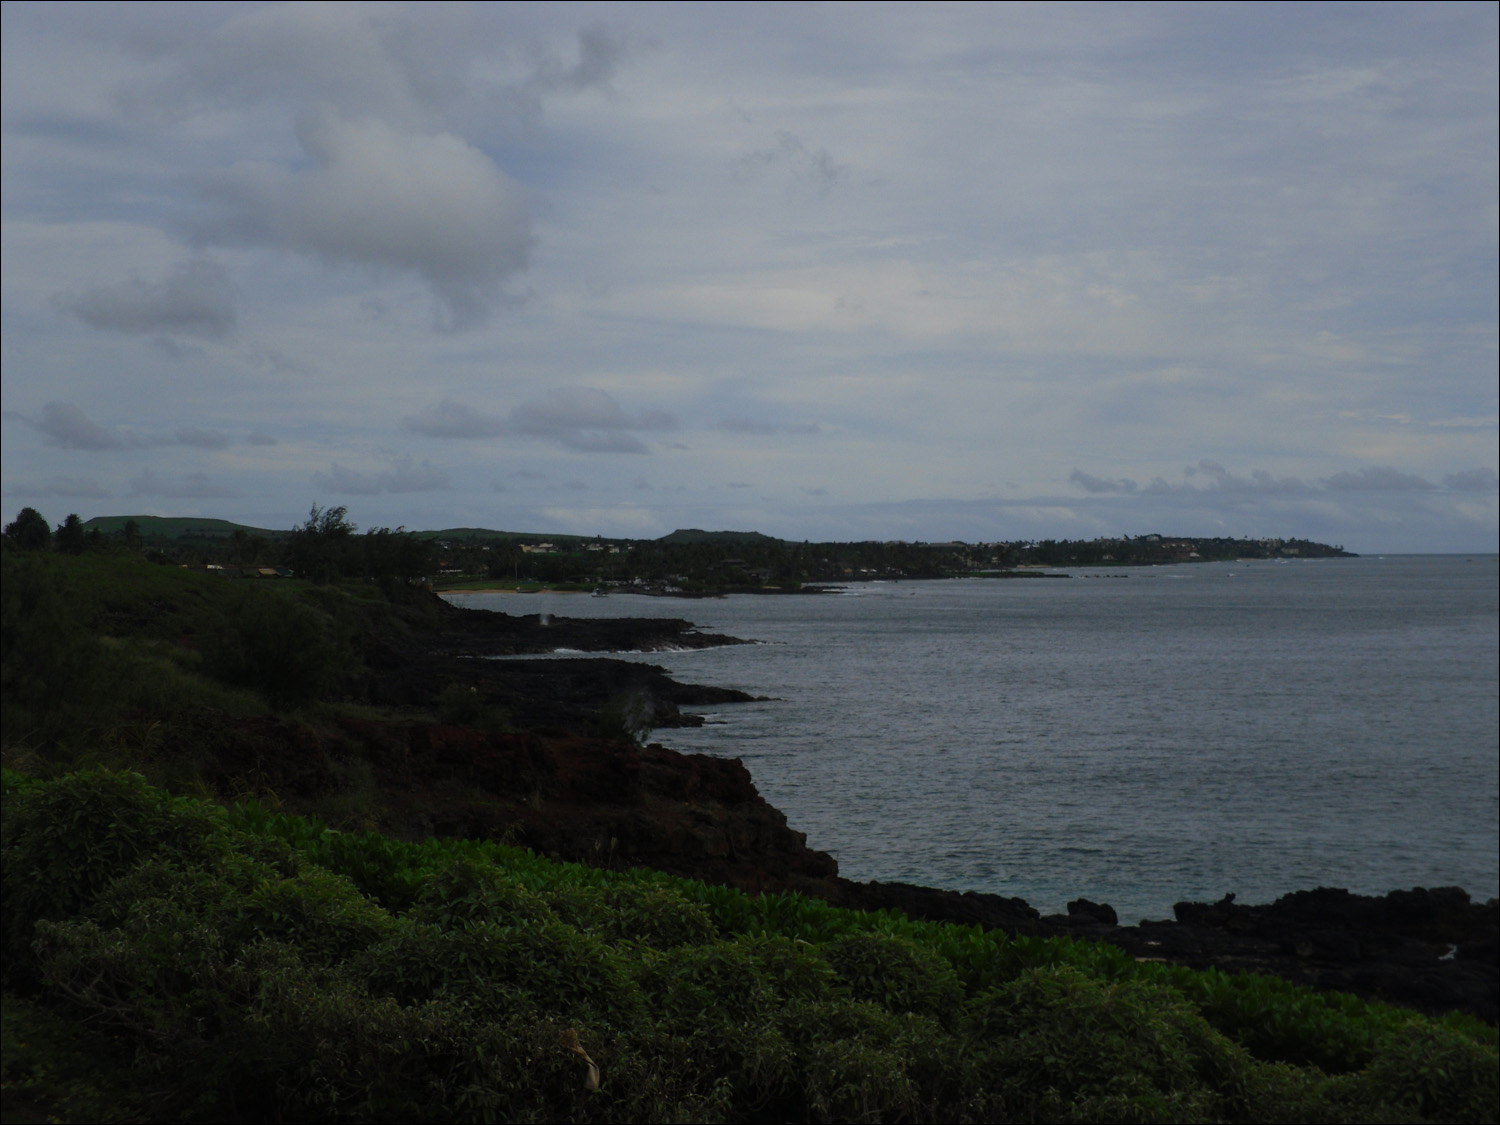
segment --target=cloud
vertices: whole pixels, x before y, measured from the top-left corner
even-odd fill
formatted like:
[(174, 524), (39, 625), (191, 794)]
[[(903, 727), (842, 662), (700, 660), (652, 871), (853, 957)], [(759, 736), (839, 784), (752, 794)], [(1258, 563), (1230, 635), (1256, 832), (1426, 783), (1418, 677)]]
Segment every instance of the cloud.
[(1091, 493), (1125, 493), (1134, 492), (1138, 486), (1136, 481), (1126, 478), (1111, 480), (1098, 477), (1076, 468), (1069, 475), (1069, 482)]
[(743, 435), (766, 436), (781, 432), (802, 435), (821, 433), (821, 427), (815, 423), (780, 425), (743, 417), (721, 419), (716, 425), (717, 430)]
[(1414, 491), (1433, 490), (1436, 486), (1421, 477), (1401, 472), (1391, 467), (1371, 467), (1361, 469), (1356, 472), (1343, 471), (1322, 479), (1323, 485), (1330, 490), (1345, 491)]
[(431, 437), (468, 440), (505, 436), (541, 437), (578, 452), (647, 453), (649, 448), (634, 434), (675, 428), (677, 419), (665, 411), (642, 411), (629, 416), (609, 393), (591, 388), (569, 388), (551, 391), (546, 396), (520, 404), (505, 418), (488, 414), (449, 398), (421, 413), (403, 418), (403, 429)]
[(130, 482), (130, 495), (153, 495), (174, 498), (209, 499), (234, 498), (242, 494), (231, 487), (213, 481), (204, 472), (195, 472), (173, 479), (162, 478), (149, 468), (144, 470)]
[[(57, 299), (64, 309), (95, 329), (139, 334), (172, 333), (220, 339), (232, 333), (236, 322), (235, 295), (226, 270), (207, 259), (194, 259), (183, 263), (164, 281), (152, 284), (137, 277), (112, 285), (97, 287), (78, 295), (64, 294)], [(167, 339), (159, 344), (176, 359), (184, 350)]]
[(45, 435), (49, 443), (63, 448), (96, 451), (128, 448), (138, 443), (115, 430), (97, 424), (73, 404), (52, 401), (45, 404), (38, 418), (23, 419)]
[(1500, 485), (1500, 476), (1495, 470), (1487, 468), (1477, 468), (1445, 475), (1444, 484), (1449, 490), (1468, 492), (1495, 492)]
[(25, 481), (5, 484), (6, 494), (40, 497), (95, 499), (111, 498), (113, 494), (94, 479), (59, 475), (39, 481)]
[(274, 446), (278, 444), (278, 440), (274, 437), (261, 431), (253, 431), (247, 436), (246, 440), (249, 444), (259, 446)]
[(405, 429), (428, 436), (443, 438), (474, 439), (498, 436), (506, 432), (505, 419), (483, 413), (453, 400), (445, 399), (439, 404), (418, 415), (405, 417), (402, 424)]
[(510, 59), (511, 28), (474, 5), (423, 5), (421, 9), (343, 4), (279, 4), (250, 9), (230, 17), (211, 35), (186, 44), (181, 67), (161, 83), (140, 86), (130, 94), (137, 103), (195, 104), (201, 97), (231, 109), (262, 102), (325, 102), (346, 114), (367, 113), (409, 128), (440, 123), (453, 129), (466, 122), (477, 128), (534, 123), (540, 116), (540, 94), (607, 91), (628, 51), (624, 37), (600, 24), (589, 25), (577, 33), (577, 62), (570, 64), (528, 42), (518, 74)]
[(169, 436), (165, 435), (141, 437), (120, 429), (103, 426), (91, 419), (77, 405), (53, 401), (45, 404), (38, 416), (14, 415), (44, 434), (49, 444), (63, 448), (92, 451), (103, 451), (174, 445), (181, 445), (210, 450), (223, 450), (231, 444), (230, 438), (222, 433), (195, 427), (181, 427)]
[(296, 132), (311, 166), (293, 175), (265, 165), (240, 165), (202, 181), (199, 191), (211, 210), (190, 223), (190, 236), (200, 244), (237, 243), (275, 246), (337, 264), (411, 273), (421, 277), (440, 303), (439, 327), (462, 330), (484, 324), (500, 300), (504, 281), (527, 267), (534, 236), (524, 190), (477, 148), (452, 133), (427, 134), (407, 131), (370, 117), (348, 118), (326, 108), (304, 115)]
[(578, 61), (571, 67), (563, 68), (554, 60), (546, 60), (528, 86), (547, 90), (566, 90), (576, 92), (592, 88), (607, 92), (611, 90), (611, 82), (628, 51), (623, 37), (601, 24), (594, 24), (580, 30), (578, 36), (579, 54)]
[(1184, 475), (1190, 479), (1200, 475), (1208, 478), (1202, 487), (1190, 484), (1183, 486), (1185, 490), (1190, 491), (1245, 495), (1301, 495), (1310, 491), (1309, 486), (1295, 476), (1278, 478), (1265, 470), (1253, 470), (1248, 478), (1234, 475), (1221, 464), (1206, 459), (1185, 468)]
[(350, 469), (335, 462), (328, 473), (314, 473), (313, 482), (317, 487), (338, 493), (362, 495), (375, 495), (387, 493), (409, 493), (445, 490), (451, 486), (447, 475), (426, 461), (417, 464), (407, 457), (392, 458), (392, 468), (383, 472), (367, 473)]
[(787, 130), (780, 130), (775, 134), (776, 144), (772, 147), (751, 152), (735, 161), (731, 170), (735, 179), (742, 181), (749, 180), (765, 169), (775, 166), (787, 167), (795, 186), (809, 187), (821, 197), (827, 196), (840, 181), (848, 176), (848, 167), (835, 161), (827, 147), (813, 152), (794, 134)]
[(173, 436), (173, 443), (213, 450), (221, 450), (229, 446), (230, 440), (225, 434), (193, 427), (184, 427), (178, 429)]

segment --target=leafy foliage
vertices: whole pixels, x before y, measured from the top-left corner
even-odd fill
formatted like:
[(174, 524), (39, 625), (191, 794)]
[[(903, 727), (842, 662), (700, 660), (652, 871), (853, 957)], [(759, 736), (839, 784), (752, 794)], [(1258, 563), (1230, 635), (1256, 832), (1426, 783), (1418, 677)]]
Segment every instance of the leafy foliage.
[[(150, 1107), (151, 1117), (352, 1120), (1492, 1120), (1498, 1110), (1493, 1030), (1425, 1020), (1347, 998), (1331, 1003), (1280, 982), (1161, 970), (1082, 943), (1027, 941), (881, 914), (858, 914), (792, 895), (750, 896), (649, 872), (618, 873), (548, 862), (522, 850), (473, 840), (400, 841), (342, 833), (250, 803), (231, 810), (166, 796), (132, 775), (89, 772), (45, 782), (6, 773), (4, 821), (5, 964), (9, 988), (42, 988), (37, 1001), (6, 1009), (46, 1032), (52, 1012), (87, 1017), (75, 1033), (112, 1058), (133, 1051), (134, 1066), (110, 1073), (120, 1105)], [(1344, 1060), (1335, 1073), (1272, 1059), (1301, 1054)], [(34, 1054), (13, 1064), (29, 1090), (46, 1085)], [(81, 1076), (68, 1081), (80, 1106), (98, 1094)]]

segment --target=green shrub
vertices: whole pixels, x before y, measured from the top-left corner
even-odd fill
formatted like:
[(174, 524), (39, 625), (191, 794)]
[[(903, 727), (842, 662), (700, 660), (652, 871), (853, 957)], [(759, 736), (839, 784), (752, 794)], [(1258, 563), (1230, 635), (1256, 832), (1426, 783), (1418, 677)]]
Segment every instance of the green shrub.
[(596, 934), (609, 942), (633, 941), (659, 949), (668, 949), (683, 945), (697, 945), (716, 940), (719, 932), (706, 911), (677, 892), (665, 887), (633, 884), (601, 887), (559, 887), (542, 896), (558, 918), (570, 925)]
[(1029, 970), (1012, 983), (984, 993), (966, 1005), (963, 1022), (967, 1035), (984, 1045), (988, 1068), (999, 1083), (1008, 1114), (1025, 1119), (1152, 1121), (1216, 1118), (1222, 1114), (1251, 1067), (1249, 1057), (1214, 1032), (1178, 994), (1140, 982), (1104, 983), (1066, 965), (1058, 968)]
[(148, 786), (139, 774), (87, 771), (27, 787), (6, 798), (0, 840), (3, 858), (0, 881), (4, 896), (3, 931), (6, 981), (17, 987), (32, 961), (30, 946), (34, 925), (41, 919), (63, 919), (79, 913), (104, 887), (145, 859), (164, 853), (182, 856), (204, 855), (206, 838), (224, 831), (223, 812), (195, 802), (176, 799)]
[(506, 876), (504, 872), (491, 865), (459, 860), (426, 877), (410, 914), (417, 920), (432, 923), (446, 929), (467, 924), (493, 924), (503, 926), (555, 920), (555, 916), (544, 899)]
[(962, 988), (951, 965), (939, 955), (909, 939), (878, 934), (851, 934), (832, 941), (826, 947), (827, 956), (839, 979), (849, 987), (856, 998), (871, 1001), (894, 1012), (912, 1012), (951, 1021), (962, 999)]
[(1500, 1063), (1495, 1052), (1438, 1023), (1412, 1021), (1383, 1045), (1372, 1062), (1351, 1084), (1350, 1101), (1366, 1111), (1384, 1106), (1434, 1122), (1493, 1122), (1500, 1118)]
[(206, 665), (223, 682), (259, 691), (278, 707), (295, 706), (320, 697), (338, 675), (339, 651), (333, 639), (333, 619), (299, 600), (259, 587), (238, 591), (219, 624), (202, 643)]
[[(94, 772), (43, 782), (3, 774), (6, 973), (47, 987), (48, 1002), (133, 1054), (118, 1102), (160, 1119), (435, 1120), (1493, 1120), (1497, 1112), (1495, 1036), (1460, 1021), (1431, 1021), (1276, 981), (1142, 965), (1087, 943), (1017, 940), (883, 914), (858, 914), (792, 895), (750, 896), (649, 872), (612, 872), (548, 862), (519, 849), (473, 840), (398, 841), (337, 831), (249, 803), (228, 814), (151, 790), (136, 776)], [(1273, 1058), (1277, 1052), (1336, 1060), (1345, 1071), (1328, 1078), (1314, 1066), (1260, 1061), (1219, 1027)], [(567, 1044), (580, 1040), (604, 1074), (600, 1090), (585, 1089), (588, 1068)], [(40, 1072), (29, 1061), (15, 1071), (34, 1089)]]

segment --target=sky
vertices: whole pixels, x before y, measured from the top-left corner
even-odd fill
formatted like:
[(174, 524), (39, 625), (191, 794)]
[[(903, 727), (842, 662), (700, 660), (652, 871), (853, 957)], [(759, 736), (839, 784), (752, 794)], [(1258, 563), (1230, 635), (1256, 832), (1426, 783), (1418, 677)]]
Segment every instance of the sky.
[(648, 538), (682, 527), (753, 530), (796, 540), (1004, 540), (1164, 534), (1315, 538), (1361, 552), (1496, 551), (1500, 416), (1497, 394), (1497, 5), (1491, 4), (1188, 5), (6, 4), (0, 10), (0, 352), (4, 518), (30, 505), (58, 524), (67, 513), (217, 516), (265, 528), (291, 528), (314, 506), (343, 505), (358, 526), (460, 527)]

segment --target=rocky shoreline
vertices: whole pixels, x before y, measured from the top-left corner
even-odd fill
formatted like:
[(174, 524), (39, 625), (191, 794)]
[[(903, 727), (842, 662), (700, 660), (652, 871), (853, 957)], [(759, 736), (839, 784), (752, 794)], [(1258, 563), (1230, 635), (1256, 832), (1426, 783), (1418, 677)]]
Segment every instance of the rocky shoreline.
[(346, 721), (320, 735), (322, 754), (293, 746), (278, 764), (267, 749), (285, 742), (261, 720), (241, 723), (260, 770), (278, 774), (282, 793), (316, 792), (328, 783), (307, 773), (308, 762), (359, 758), (370, 764), (392, 830), (404, 836), (455, 835), (507, 839), (559, 858), (615, 868), (642, 866), (756, 892), (798, 891), (855, 909), (899, 909), (914, 918), (974, 924), (1019, 935), (1062, 936), (1108, 942), (1140, 959), (1272, 974), (1317, 988), (1345, 991), (1431, 1013), (1466, 1011), (1494, 1024), (1500, 1014), (1500, 909), (1495, 900), (1477, 905), (1460, 888), (1418, 888), (1370, 898), (1327, 887), (1289, 894), (1268, 905), (1240, 905), (1231, 894), (1216, 903), (1178, 903), (1173, 919), (1122, 927), (1110, 906), (1076, 899), (1064, 915), (1044, 915), (1019, 898), (840, 878), (835, 859), (814, 849), (760, 796), (742, 762), (638, 744), (600, 726), (627, 706), (641, 730), (702, 722), (680, 708), (749, 700), (742, 692), (678, 683), (657, 666), (599, 657), (487, 660), (481, 657), (552, 652), (662, 651), (746, 642), (697, 631), (683, 620), (522, 617), (453, 608), (439, 628), (381, 642), (365, 653), (368, 679), (359, 689), (372, 704), (429, 708), (460, 691), (473, 698), (474, 714), (451, 722)]

